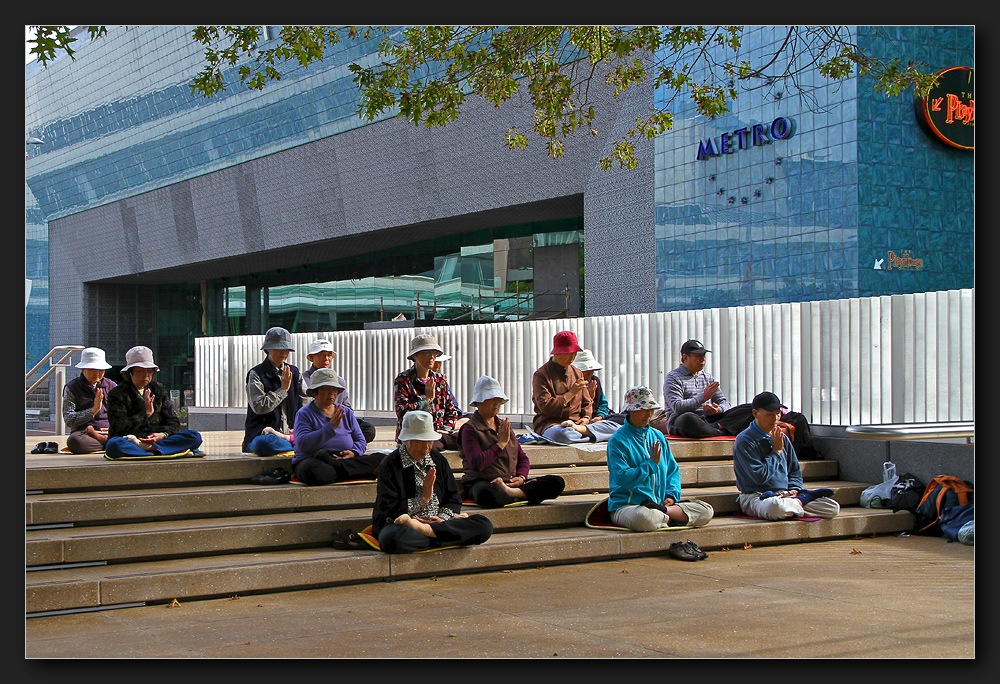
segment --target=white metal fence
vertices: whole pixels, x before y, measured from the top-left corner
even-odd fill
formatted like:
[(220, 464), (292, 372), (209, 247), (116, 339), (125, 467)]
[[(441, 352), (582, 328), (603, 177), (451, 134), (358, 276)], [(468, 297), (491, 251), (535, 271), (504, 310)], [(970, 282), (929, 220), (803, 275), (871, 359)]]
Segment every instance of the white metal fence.
[[(306, 349), (313, 339), (328, 338), (338, 352), (333, 367), (346, 379), (354, 408), (361, 411), (393, 412), (393, 378), (410, 364), (405, 358), (410, 338), (430, 331), (453, 358), (443, 368), (464, 411), (476, 379), (483, 374), (498, 378), (511, 400), (503, 410), (508, 414), (532, 415), (531, 374), (548, 359), (554, 333), (571, 329), (605, 367), (599, 373), (613, 409), (617, 409), (628, 388), (644, 383), (661, 395), (664, 375), (679, 363), (679, 348), (686, 339), (700, 339), (710, 350), (706, 370), (716, 376), (732, 404), (747, 402), (759, 391), (772, 390), (791, 408), (805, 414), (813, 424), (833, 426), (974, 420), (975, 364), (974, 288), (892, 296), (586, 318), (437, 327), (292, 334), (295, 347), (289, 362), (307, 369)], [(196, 405), (200, 407), (246, 407), (245, 378), (247, 371), (263, 359), (263, 335), (198, 338), (195, 343)]]

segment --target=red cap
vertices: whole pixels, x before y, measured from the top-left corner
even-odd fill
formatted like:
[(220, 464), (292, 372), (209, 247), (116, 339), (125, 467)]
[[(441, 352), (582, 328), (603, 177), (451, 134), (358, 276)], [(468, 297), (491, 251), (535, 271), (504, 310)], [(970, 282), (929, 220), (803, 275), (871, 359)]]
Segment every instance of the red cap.
[(553, 345), (553, 350), (549, 353), (553, 355), (558, 354), (581, 352), (583, 350), (578, 343), (576, 334), (571, 331), (560, 331), (554, 336)]

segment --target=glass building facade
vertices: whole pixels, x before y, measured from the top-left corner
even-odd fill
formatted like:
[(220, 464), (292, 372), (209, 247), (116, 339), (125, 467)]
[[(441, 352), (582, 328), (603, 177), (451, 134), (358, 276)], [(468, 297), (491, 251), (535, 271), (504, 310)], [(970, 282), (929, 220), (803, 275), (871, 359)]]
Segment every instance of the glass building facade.
[[(729, 114), (712, 119), (699, 115), (689, 100), (676, 101), (674, 129), (656, 139), (656, 244), (657, 310), (662, 311), (872, 296), (972, 287), (974, 283), (974, 153), (942, 145), (917, 124), (912, 93), (892, 97), (875, 94), (871, 77), (830, 81), (811, 68), (798, 77), (799, 91), (784, 83), (740, 82), (741, 91)], [(859, 44), (874, 55), (924, 63), (933, 71), (957, 65), (975, 67), (972, 27), (852, 27)], [(753, 63), (763, 63), (784, 41), (785, 27), (749, 27), (743, 32), (742, 50)], [(921, 268), (888, 268), (892, 254), (923, 260)], [(666, 91), (656, 92), (658, 106), (666, 103)], [(754, 140), (754, 126), (761, 126), (762, 140)]]
[[(916, 124), (912, 96), (878, 96), (866, 77), (830, 82), (811, 71), (798, 78), (804, 93), (778, 84), (743, 89), (730, 114), (708, 120), (681, 97), (673, 106), (674, 128), (651, 142), (653, 193), (621, 193), (602, 171), (585, 181), (562, 174), (570, 159), (554, 162), (561, 170), (522, 177), (491, 178), (494, 148), (473, 161), (463, 155), (487, 136), (456, 121), (446, 132), (456, 137), (455, 149), (424, 151), (411, 124), (402, 142), (358, 136), (343, 150), (325, 144), (370, 125), (357, 116), (359, 98), (348, 64), (375, 62), (380, 41), (399, 28), (338, 44), (322, 61), (307, 68), (285, 64), (282, 79), (257, 92), (241, 87), (233, 67), (227, 91), (209, 100), (191, 94), (190, 78), (202, 68), (202, 51), (191, 39), (192, 26), (111, 27), (107, 36), (90, 42), (82, 32), (76, 59), (26, 67), (26, 135), (44, 140), (26, 154), (26, 276), (33, 284), (25, 315), (27, 355), (39, 359), (53, 344), (78, 343), (124, 348), (155, 338), (165, 383), (188, 389), (194, 336), (260, 333), (273, 324), (295, 331), (344, 330), (403, 314), (407, 319), (509, 320), (563, 306), (572, 314), (585, 313), (584, 268), (588, 231), (604, 230), (601, 259), (627, 273), (635, 260), (607, 247), (609, 234), (655, 258), (655, 311), (865, 296), (969, 287), (974, 284), (974, 153), (942, 146)], [(387, 248), (373, 238), (367, 250), (290, 267), (269, 268), (247, 251), (243, 271), (222, 275), (213, 266), (201, 225), (213, 225), (258, 240), (297, 221), (316, 222), (315, 240), (334, 240), (334, 211), (364, 213), (379, 207), (326, 206), (314, 199), (346, 171), (327, 171), (330, 151), (369, 164), (378, 144), (396, 145), (409, 156), (393, 157), (402, 167), (389, 182), (488, 196), (518, 187), (505, 218), (424, 238), (419, 231)], [(64, 242), (51, 225), (86, 216), (91, 225), (121, 223), (92, 241), (126, 242), (129, 273), (153, 272), (157, 249), (169, 249), (146, 224), (167, 224), (174, 250), (206, 261), (198, 276), (131, 285), (128, 277), (84, 279), (85, 303), (94, 333), (86, 339), (49, 339), (50, 322), (64, 318), (76, 301), (49, 306), (49, 270), (52, 239)], [(872, 52), (921, 62), (934, 69), (975, 63), (972, 27), (853, 27), (858, 43)], [(580, 205), (557, 218), (522, 217), (522, 207), (547, 196), (531, 192), (545, 181)], [(746, 27), (742, 40), (745, 57), (759, 62), (774, 52), (784, 36), (781, 27)], [(665, 91), (629, 91), (638, 112), (665, 103)], [(462, 174), (477, 173), (478, 163), (496, 184), (458, 190)], [(921, 268), (875, 268), (891, 254), (921, 259)], [(272, 182), (302, 194), (277, 207), (266, 191)], [(225, 203), (200, 198), (242, 173)], [(621, 292), (599, 293), (590, 293), (602, 312), (613, 311)], [(305, 165), (290, 173), (279, 158), (299, 149)], [(555, 253), (571, 277), (544, 278)], [(585, 222), (584, 193), (590, 205), (615, 209)], [(426, 207), (408, 207), (415, 226), (431, 211)], [(139, 203), (145, 196), (167, 192), (151, 209)], [(269, 26), (262, 45), (273, 45), (279, 27)], [(406, 230), (404, 221), (372, 228)], [(387, 116), (371, 125), (391, 131)], [(753, 144), (756, 125), (767, 141)], [(88, 218), (105, 209), (104, 223)], [(475, 210), (493, 207), (476, 198)]]

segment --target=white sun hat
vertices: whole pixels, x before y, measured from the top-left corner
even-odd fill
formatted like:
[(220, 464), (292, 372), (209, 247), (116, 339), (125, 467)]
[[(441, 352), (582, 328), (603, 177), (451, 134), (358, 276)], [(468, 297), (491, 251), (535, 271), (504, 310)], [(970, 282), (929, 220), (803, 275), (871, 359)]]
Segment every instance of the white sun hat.
[(475, 382), (472, 399), (469, 404), (474, 407), (482, 402), (492, 398), (501, 398), (505, 403), (510, 399), (503, 391), (499, 381), (489, 376), (483, 375)]
[(136, 346), (127, 351), (125, 357), (126, 365), (121, 372), (127, 371), (135, 367), (146, 368), (151, 368), (158, 371), (158, 366), (154, 363), (151, 349), (145, 346)]
[(441, 438), (441, 434), (434, 430), (433, 419), (430, 413), (423, 411), (413, 410), (404, 414), (400, 431), (397, 440), (404, 442), (409, 440), (426, 441), (436, 441)]
[(76, 364), (76, 368), (85, 369), (98, 369), (105, 370), (111, 368), (111, 365), (107, 363), (104, 350), (96, 347), (90, 347), (82, 350), (80, 363)]
[(333, 353), (334, 359), (337, 354), (334, 350), (332, 344), (329, 340), (323, 339), (318, 339), (311, 342), (309, 346), (307, 356), (309, 356), (324, 351), (328, 351)]
[(657, 401), (652, 391), (648, 387), (642, 386), (638, 386), (627, 391), (624, 398), (623, 412), (648, 409), (658, 409), (663, 407)]
[(575, 367), (581, 371), (598, 370), (604, 369), (603, 367), (596, 359), (589, 349), (583, 349), (582, 351), (578, 352), (572, 364)]

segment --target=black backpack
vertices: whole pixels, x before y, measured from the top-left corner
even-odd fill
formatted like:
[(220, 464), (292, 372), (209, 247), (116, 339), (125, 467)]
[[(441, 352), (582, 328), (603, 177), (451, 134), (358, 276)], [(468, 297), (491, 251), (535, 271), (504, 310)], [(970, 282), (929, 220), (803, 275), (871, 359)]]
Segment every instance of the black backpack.
[(794, 429), (794, 438), (792, 441), (798, 459), (822, 459), (823, 455), (815, 449), (812, 439), (811, 432), (807, 418), (801, 413), (793, 411), (789, 411), (780, 417), (780, 421), (792, 425)]
[(886, 507), (891, 508), (894, 513), (903, 510), (915, 513), (925, 490), (925, 485), (921, 480), (911, 473), (906, 473), (897, 479), (891, 490), (890, 498)]

